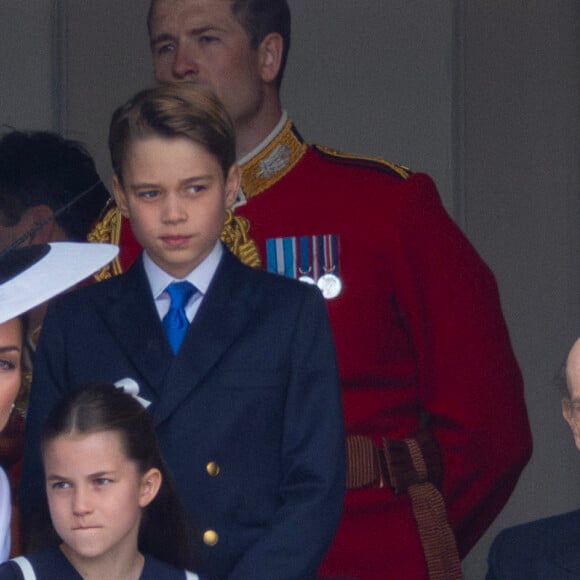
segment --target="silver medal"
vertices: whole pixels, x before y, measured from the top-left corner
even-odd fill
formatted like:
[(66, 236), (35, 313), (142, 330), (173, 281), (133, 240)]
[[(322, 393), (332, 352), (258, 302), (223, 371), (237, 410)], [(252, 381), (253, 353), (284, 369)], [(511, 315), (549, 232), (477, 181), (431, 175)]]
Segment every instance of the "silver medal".
[(307, 275), (302, 275), (297, 279), (300, 281), (309, 284), (314, 285), (316, 284), (315, 280), (311, 277)]
[(323, 295), (325, 299), (333, 299), (337, 297), (341, 292), (342, 288), (342, 284), (340, 279), (336, 275), (329, 273), (322, 275), (318, 280), (317, 284)]

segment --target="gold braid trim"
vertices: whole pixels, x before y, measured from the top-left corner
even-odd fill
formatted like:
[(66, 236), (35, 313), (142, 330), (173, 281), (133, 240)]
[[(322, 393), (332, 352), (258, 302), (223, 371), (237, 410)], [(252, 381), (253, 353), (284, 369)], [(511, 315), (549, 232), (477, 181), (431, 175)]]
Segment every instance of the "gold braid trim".
[(260, 268), (262, 263), (258, 248), (256, 244), (249, 236), (249, 231), (250, 227), (249, 222), (245, 217), (234, 215), (232, 211), (228, 209), (226, 212), (226, 218), (221, 236), (221, 240), (238, 259), (243, 263), (251, 267)]
[(258, 154), (241, 166), (242, 174), (242, 189), (248, 200), (254, 197), (272, 186), (291, 170), (304, 156), (308, 148), (294, 129), (292, 122), (288, 120), (278, 135)]
[(316, 144), (316, 145), (311, 146), (327, 156), (343, 160), (347, 162), (361, 162), (385, 168), (397, 174), (404, 179), (408, 179), (412, 173), (410, 169), (407, 167), (390, 162), (380, 157), (355, 154), (342, 152), (326, 146)]
[[(118, 208), (113, 205), (105, 214), (88, 235), (87, 238), (88, 242), (109, 243), (119, 245), (120, 238), (122, 217)], [(114, 260), (92, 276), (98, 282), (119, 274), (123, 271), (118, 255)]]

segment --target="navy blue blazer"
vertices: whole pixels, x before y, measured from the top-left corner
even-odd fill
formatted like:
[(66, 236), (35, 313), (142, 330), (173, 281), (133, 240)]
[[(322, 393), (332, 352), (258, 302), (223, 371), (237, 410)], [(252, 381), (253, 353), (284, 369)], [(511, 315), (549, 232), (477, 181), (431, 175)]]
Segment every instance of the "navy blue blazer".
[(323, 298), (317, 288), (244, 266), (226, 250), (211, 285), (177, 355), (173, 355), (164, 333), (140, 258), (126, 274), (66, 295), (49, 307), (35, 358), (33, 383), (27, 422), (25, 460), (20, 499), (24, 519), (31, 518), (44, 493), (38, 438), (45, 417), (65, 391), (82, 384), (131, 378), (139, 384), (139, 395), (152, 403), (150, 408), (164, 456), (173, 474), (176, 486), (196, 530), (196, 546), (201, 553), (200, 572), (212, 579), (305, 579), (313, 577), (335, 533), (341, 515), (345, 482), (345, 450), (338, 373), (330, 327)]
[(503, 530), (495, 539), (489, 552), (487, 580), (570, 580), (580, 578), (580, 510), (534, 521)]

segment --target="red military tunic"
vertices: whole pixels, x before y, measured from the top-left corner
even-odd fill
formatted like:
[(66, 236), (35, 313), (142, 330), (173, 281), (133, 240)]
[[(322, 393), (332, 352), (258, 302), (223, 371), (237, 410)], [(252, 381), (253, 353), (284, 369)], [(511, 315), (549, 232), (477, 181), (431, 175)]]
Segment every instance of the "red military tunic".
[[(444, 210), (433, 182), (424, 174), (408, 175), (405, 169), (383, 162), (350, 156), (304, 145), (289, 121), (278, 136), (242, 167), (246, 203), (236, 208), (236, 214), (249, 219), (249, 235), (257, 244), (265, 264), (267, 239), (332, 234), (338, 239), (337, 271), (343, 287), (338, 297), (327, 300), (339, 360), (347, 435), (365, 435), (380, 446), (383, 437), (402, 439), (413, 434), (426, 414), (441, 449), (443, 472), (442, 491), (461, 556), (467, 553), (504, 506), (531, 452), (531, 438), (523, 394), (522, 380), (502, 314), (496, 284), (492, 273)], [(388, 486), (348, 490), (343, 518), (334, 543), (321, 570), (322, 575), (355, 577), (364, 580), (383, 580), (387, 578), (421, 579), (427, 577), (425, 561), (408, 495), (394, 495)], [(138, 251), (125, 241), (130, 261)]]

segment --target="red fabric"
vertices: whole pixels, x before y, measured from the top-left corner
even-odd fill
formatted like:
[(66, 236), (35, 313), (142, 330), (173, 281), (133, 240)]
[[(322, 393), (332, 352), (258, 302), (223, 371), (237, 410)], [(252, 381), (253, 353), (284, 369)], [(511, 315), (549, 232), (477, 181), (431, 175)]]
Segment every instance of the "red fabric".
[[(403, 438), (418, 428), (421, 410), (429, 413), (433, 430), (442, 449), (444, 474), (443, 493), (462, 556), (474, 545), (504, 505), (531, 453), (531, 437), (524, 401), (521, 375), (512, 351), (492, 273), (445, 212), (433, 183), (426, 175), (417, 174), (405, 181), (385, 172), (329, 159), (310, 148), (298, 165), (280, 181), (236, 211), (251, 221), (250, 235), (258, 244), (264, 260), (266, 238), (321, 234), (339, 234), (340, 246), (339, 268), (344, 290), (338, 298), (327, 301), (339, 358), (347, 434), (364, 434), (379, 442), (382, 436)], [(415, 579), (426, 578), (425, 564), (408, 497), (395, 497), (388, 489), (349, 490), (341, 526), (321, 571), (323, 575), (350, 576), (364, 580), (383, 580), (387, 577)]]
[(140, 253), (142, 248), (135, 238), (129, 220), (122, 218), (122, 224), (119, 243), (120, 251), (118, 256), (123, 272), (127, 270), (132, 263), (133, 263)]

